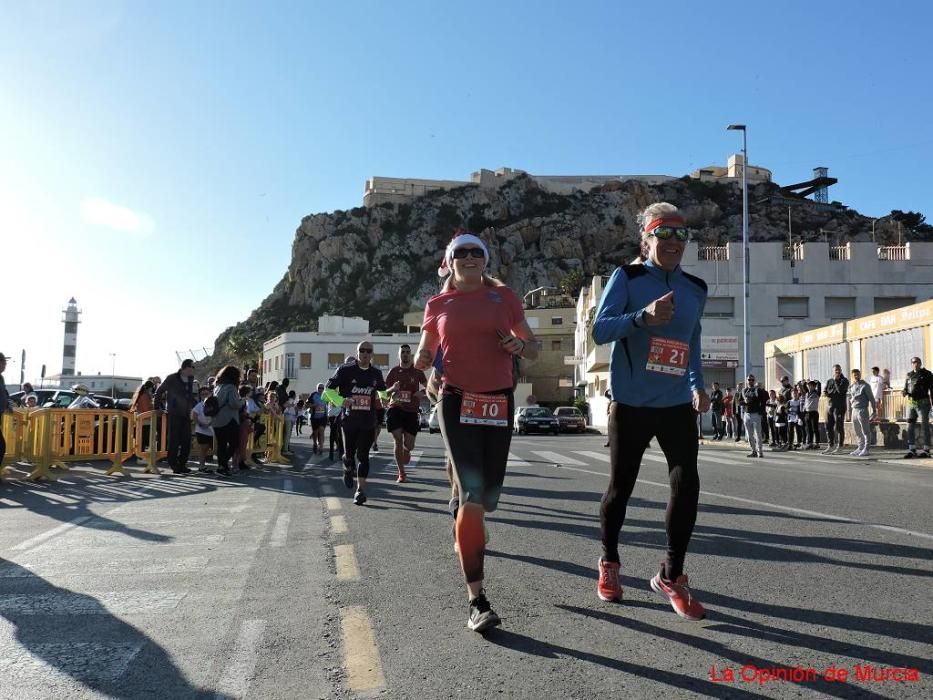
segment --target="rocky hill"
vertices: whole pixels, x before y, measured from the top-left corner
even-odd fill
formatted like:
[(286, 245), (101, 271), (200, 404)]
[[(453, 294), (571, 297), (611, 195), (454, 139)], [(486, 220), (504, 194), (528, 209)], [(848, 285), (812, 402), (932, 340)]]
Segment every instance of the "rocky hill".
[[(316, 318), (323, 313), (365, 317), (374, 332), (399, 331), (404, 312), (421, 308), (438, 287), (436, 269), (453, 231), (462, 227), (481, 235), (491, 253), (491, 271), (519, 293), (541, 286), (577, 285), (594, 274), (605, 274), (636, 255), (638, 236), (636, 213), (652, 202), (668, 201), (679, 205), (699, 241), (714, 245), (741, 238), (742, 191), (736, 183), (706, 183), (686, 177), (653, 187), (636, 181), (616, 182), (572, 195), (558, 195), (547, 192), (528, 176), (521, 176), (496, 189), (467, 186), (453, 190), (430, 193), (407, 204), (390, 204), (306, 216), (296, 231), (289, 268), (279, 283), (248, 319), (224, 331), (216, 340), (213, 356), (204, 363), (208, 371), (230, 359), (249, 360), (258, 356), (263, 341), (283, 331), (316, 330)], [(768, 183), (749, 187), (750, 237), (753, 241), (787, 240), (789, 207), (794, 240), (868, 240), (871, 236), (872, 220), (840, 205), (832, 207), (797, 198), (788, 201), (778, 195), (778, 186)], [(894, 216), (877, 221), (875, 233), (878, 242), (897, 241), (898, 229)], [(930, 239), (933, 228), (923, 224), (913, 219), (911, 239)]]

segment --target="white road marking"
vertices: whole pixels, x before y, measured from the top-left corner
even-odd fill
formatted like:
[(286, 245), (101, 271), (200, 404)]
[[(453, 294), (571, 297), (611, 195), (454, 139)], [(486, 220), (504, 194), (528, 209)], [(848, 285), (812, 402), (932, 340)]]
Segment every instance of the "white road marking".
[(341, 515), (335, 515), (330, 518), (331, 529), (334, 534), (343, 534), (347, 532), (347, 522), (345, 516)]
[(560, 454), (555, 452), (545, 451), (530, 451), (535, 455), (549, 462), (561, 465), (586, 466), (586, 463)]
[(593, 459), (607, 463), (610, 462), (610, 458), (608, 454), (590, 451), (577, 451), (573, 454), (575, 454)]
[[(768, 508), (780, 511), (817, 517), (843, 523), (855, 524), (886, 531), (933, 540), (933, 534), (910, 530), (893, 526), (862, 521), (835, 515), (786, 506), (772, 503), (701, 490), (699, 494)], [(608, 473), (572, 467), (563, 467), (568, 470), (604, 477), (608, 477)], [(671, 484), (638, 479), (637, 482), (669, 490)]]
[(283, 482), (283, 488), (284, 492), (289, 493), (293, 492), (293, 483), (291, 479), (285, 479)]
[(526, 461), (521, 459), (514, 454), (510, 452), (508, 455), (507, 467), (531, 467), (530, 463)]
[(78, 526), (91, 519), (92, 516), (80, 516), (70, 521), (43, 533), (41, 533), (18, 544), (13, 547), (13, 551), (27, 551), (41, 544), (54, 537)]
[(421, 458), (423, 454), (423, 450), (413, 450), (410, 454), (410, 458), (408, 464), (406, 465), (406, 469), (416, 467)]
[(325, 504), (328, 511), (337, 511), (342, 509), (341, 499), (332, 496), (325, 498)]
[(277, 518), (270, 539), (270, 547), (283, 547), (286, 542), (290, 518), (290, 513), (281, 513)]
[(265, 620), (257, 619), (243, 622), (232, 653), (231, 659), (219, 681), (216, 696), (217, 700), (228, 697), (245, 697), (248, 691), (252, 674), (253, 674), (266, 624)]

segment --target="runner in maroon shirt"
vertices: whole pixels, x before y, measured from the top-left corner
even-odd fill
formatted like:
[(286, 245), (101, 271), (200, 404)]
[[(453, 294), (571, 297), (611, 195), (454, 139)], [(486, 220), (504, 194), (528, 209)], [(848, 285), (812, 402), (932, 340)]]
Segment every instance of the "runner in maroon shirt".
[(410, 460), (410, 454), (414, 447), (416, 437), (420, 429), (419, 412), (423, 393), (422, 389), (427, 386), (427, 379), (423, 371), (415, 368), (412, 361), (412, 353), (410, 345), (404, 344), (399, 347), (399, 365), (390, 370), (386, 380), (390, 397), (386, 425), (395, 442), (395, 455), (398, 472), (397, 482), (402, 483), (407, 481), (405, 467)]

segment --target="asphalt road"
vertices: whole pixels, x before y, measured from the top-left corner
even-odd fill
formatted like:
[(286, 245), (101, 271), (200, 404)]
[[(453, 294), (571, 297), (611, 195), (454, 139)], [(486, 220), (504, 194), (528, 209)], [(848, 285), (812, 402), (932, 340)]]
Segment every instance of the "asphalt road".
[[(598, 502), (607, 481), (608, 462), (602, 436), (517, 436), (500, 508), (489, 519), (487, 591), (504, 624), (484, 637), (466, 630), (466, 597), (451, 537), (440, 436), (421, 434), (407, 485), (396, 484), (384, 435), (366, 507), (355, 507), (327, 455), (313, 457), (302, 439), (292, 466), (271, 466), (228, 480), (205, 477), (105, 477), (97, 466), (77, 466), (53, 484), (8, 481), (0, 487), (0, 698), (304, 698), (381, 697), (415, 698), (778, 697), (932, 697), (933, 617), (933, 514), (929, 511), (933, 470), (923, 462), (853, 459), (806, 453), (777, 453), (752, 461), (730, 445), (701, 448), (701, 506), (685, 570), (709, 617), (700, 623), (682, 622), (647, 584), (663, 557), (666, 468), (658, 450), (647, 453), (622, 534), (624, 603), (601, 603), (594, 594), (599, 546)], [(760, 669), (805, 668), (787, 680), (765, 680)]]

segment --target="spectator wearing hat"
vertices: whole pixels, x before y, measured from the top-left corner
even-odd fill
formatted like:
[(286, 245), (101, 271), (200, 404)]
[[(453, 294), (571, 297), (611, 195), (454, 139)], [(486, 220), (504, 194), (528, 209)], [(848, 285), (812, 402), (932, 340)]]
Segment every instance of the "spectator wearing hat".
[(167, 461), (175, 474), (187, 474), (191, 471), (186, 465), (189, 457), (191, 444), (191, 426), (190, 413), (195, 404), (194, 383), (194, 361), (185, 358), (178, 372), (169, 375), (159, 386), (155, 394), (156, 404), (164, 403), (168, 417), (168, 447)]

